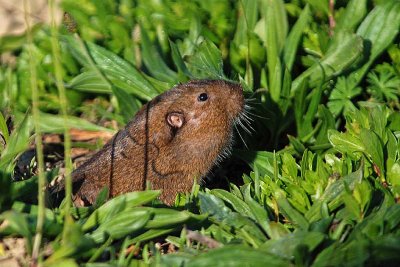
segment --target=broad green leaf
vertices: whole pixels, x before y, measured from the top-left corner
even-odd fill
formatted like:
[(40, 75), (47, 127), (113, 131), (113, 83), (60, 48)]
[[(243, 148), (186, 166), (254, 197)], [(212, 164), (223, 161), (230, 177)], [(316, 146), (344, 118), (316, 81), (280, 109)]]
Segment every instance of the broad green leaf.
[(339, 218), (346, 218), (350, 220), (360, 221), (362, 218), (361, 219), (362, 212), (360, 208), (360, 206), (356, 199), (351, 194), (347, 192), (343, 194), (342, 199), (344, 203), (345, 207), (337, 216)]
[(280, 208), (282, 212), (289, 221), (300, 228), (301, 229), (305, 231), (308, 230), (309, 224), (309, 223), (305, 217), (297, 210), (291, 205), (285, 197), (281, 196), (282, 197), (278, 197), (277, 201)]
[(124, 122), (127, 123), (132, 120), (132, 119), (137, 112), (140, 108), (140, 105), (138, 105), (134, 96), (129, 94), (123, 90), (118, 90), (114, 89), (113, 92), (118, 101), (118, 109), (124, 119)]
[(359, 184), (357, 184), (354, 190), (353, 195), (359, 204), (361, 211), (362, 215), (364, 215), (372, 198), (372, 192), (373, 194), (372, 188), (369, 182), (368, 182), (364, 180)]
[[(370, 128), (380, 139), (383, 144), (387, 142), (387, 138), (386, 131), (385, 129), (388, 121), (387, 120), (388, 117), (390, 112), (389, 112), (388, 108), (387, 108), (383, 106), (378, 106), (371, 108), (365, 107), (367, 110), (369, 116), (369, 120)], [(360, 103), (361, 109), (363, 109), (364, 108), (362, 103), (361, 105)], [(400, 85), (399, 83), (399, 87), (400, 89)]]
[(395, 112), (391, 114), (390, 115), (388, 118), (389, 125), (388, 126), (390, 130), (394, 131), (398, 131), (399, 128), (400, 130), (400, 113), (396, 112)]
[(343, 198), (341, 197), (345, 192), (345, 188), (348, 188), (349, 190), (353, 190), (357, 184), (361, 183), (364, 175), (364, 164), (362, 164), (358, 170), (352, 173), (351, 173), (340, 179), (329, 183), (324, 192), (318, 200), (314, 202), (313, 206), (309, 209), (305, 215), (305, 217), (309, 222), (313, 222), (317, 221), (322, 218), (321, 210), (323, 207), (323, 203), (326, 203), (330, 209), (335, 209), (343, 203)]
[[(242, 191), (244, 191), (244, 188), (239, 189), (239, 187), (232, 183), (230, 185), (230, 194), (231, 194), (236, 198), (242, 201), (243, 201), (243, 195)], [(228, 192), (224, 190), (223, 190), (221, 191)], [(215, 189), (218, 190), (220, 189)], [(213, 191), (212, 189), (211, 191)]]
[(253, 221), (242, 215), (236, 212), (232, 212), (229, 208), (225, 206), (224, 202), (216, 196), (209, 194), (199, 193), (200, 207), (201, 213), (208, 213), (210, 216), (210, 220), (223, 226), (229, 226), (234, 228), (237, 236), (241, 238), (253, 246), (257, 247), (266, 240), (265, 234), (259, 229)]
[(208, 214), (216, 218), (216, 220), (221, 221), (225, 219), (231, 212), (231, 210), (227, 207), (225, 205), (222, 200), (215, 196), (210, 194), (205, 194), (201, 193), (199, 194), (200, 202), (200, 207), (201, 213), (206, 214)]
[(172, 56), (173, 61), (175, 65), (178, 70), (179, 76), (186, 79), (182, 81), (184, 81), (189, 78), (193, 76), (192, 75), (187, 68), (186, 64), (185, 63), (182, 58), (181, 54), (178, 47), (175, 43), (170, 40), (170, 44)]
[(345, 113), (353, 111), (356, 108), (351, 100), (357, 96), (362, 92), (362, 88), (357, 86), (356, 81), (350, 77), (346, 78), (341, 76), (338, 79), (334, 88), (329, 97), (329, 102), (326, 104), (333, 115), (337, 116), (343, 112)]
[(174, 253), (168, 254), (160, 258), (160, 260), (159, 264), (161, 264), (161, 266), (186, 266), (187, 262), (191, 260), (193, 256), (193, 255), (186, 253), (181, 253), (177, 252), (179, 253)]
[(290, 143), (293, 147), (294, 149), (299, 155), (303, 154), (306, 149), (306, 148), (301, 142), (299, 139), (292, 136), (288, 135), (288, 138)]
[(371, 159), (374, 164), (376, 164), (379, 169), (380, 170), (378, 174), (379, 176), (383, 175), (384, 177), (384, 159), (382, 143), (377, 134), (370, 130), (365, 129), (361, 129), (360, 136), (360, 140), (362, 141), (363, 145), (365, 148), (365, 152)]
[(258, 250), (241, 245), (229, 245), (231, 246), (226, 246), (209, 251), (209, 252), (198, 255), (189, 261), (187, 264), (188, 267), (198, 267), (202, 266), (206, 267), (211, 266), (236, 266), (240, 267), (245, 266), (287, 266), (291, 264), (282, 258), (260, 250)]
[(96, 226), (103, 223), (105, 220), (109, 220), (116, 214), (126, 209), (142, 205), (147, 203), (155, 199), (160, 195), (160, 191), (152, 191), (148, 190), (146, 191), (136, 192), (132, 192), (118, 196), (112, 199), (94, 211), (87, 220), (82, 227), (82, 231), (86, 231)]
[(273, 165), (274, 155), (272, 152), (262, 151), (241, 151), (237, 150), (236, 152), (235, 150), (235, 155), (239, 158), (243, 160), (248, 164), (254, 169), (255, 169), (256, 167), (260, 174), (260, 176), (264, 176), (267, 175), (272, 177), (274, 172)]
[(392, 132), (388, 129), (387, 130), (388, 141), (385, 146), (387, 151), (386, 168), (388, 170), (390, 170), (391, 166), (396, 162), (398, 154), (400, 154), (398, 150), (398, 141)]
[(151, 211), (154, 215), (148, 222), (145, 227), (146, 229), (157, 228), (168, 228), (176, 226), (174, 225), (179, 225), (184, 223), (185, 222), (190, 218), (191, 218), (191, 214), (189, 212), (185, 211), (177, 211), (172, 209), (156, 208), (148, 208), (150, 209), (145, 208), (145, 210), (147, 210)]
[[(287, 181), (285, 182), (286, 186), (286, 189), (285, 187), (287, 193), (290, 197), (288, 200), (292, 207), (299, 212), (303, 214), (308, 210), (311, 205), (307, 193), (313, 193), (317, 190), (311, 190), (307, 191), (306, 187), (310, 187), (310, 182), (314, 180), (314, 182), (313, 186), (317, 188), (320, 183), (315, 182), (314, 179), (315, 181), (314, 175), (308, 175), (309, 179), (310, 178), (307, 182), (303, 181), (301, 184), (303, 188), (299, 189), (299, 185), (297, 184), (292, 184), (292, 181)], [(309, 172), (312, 173), (314, 172)]]
[(343, 192), (345, 186), (349, 186), (347, 187), (351, 190), (353, 190), (357, 184), (361, 183), (363, 176), (364, 172), (363, 167), (365, 166), (361, 166), (358, 170), (354, 172), (347, 175), (341, 179), (335, 181), (328, 186), (325, 190), (320, 200), (328, 202), (335, 201), (340, 201), (339, 195)]
[(390, 228), (383, 229), (382, 230), (380, 226), (384, 223), (384, 220), (390, 210), (389, 208), (395, 204), (394, 199), (390, 194), (387, 190), (384, 194), (384, 198), (381, 204), (377, 209), (373, 210), (369, 216), (367, 217), (360, 223), (355, 226), (355, 230), (350, 237), (356, 236), (360, 232), (372, 239), (381, 236), (385, 233), (387, 233)]
[(161, 93), (173, 87), (176, 84), (173, 84), (166, 82), (161, 81), (154, 78), (145, 74), (142, 75), (146, 78), (146, 80), (150, 82), (155, 89), (160, 93)]
[(253, 219), (255, 219), (255, 218), (251, 212), (249, 207), (245, 202), (234, 195), (233, 194), (221, 189), (215, 189), (211, 190), (211, 194), (212, 194), (223, 200), (231, 205), (234, 210), (243, 215), (245, 215)]
[(176, 84), (178, 81), (177, 73), (171, 70), (167, 65), (157, 50), (154, 44), (150, 42), (149, 36), (144, 28), (141, 28), (141, 41), (142, 55), (143, 61), (146, 67), (152, 76), (157, 79), (171, 83)]
[(384, 216), (384, 220), (387, 224), (390, 230), (394, 229), (400, 225), (400, 206), (398, 205), (392, 205), (392, 206), (388, 208)]
[(250, 186), (248, 186), (244, 193), (244, 199), (246, 203), (250, 209), (252, 213), (252, 214), (256, 221), (268, 235), (271, 238), (273, 238), (273, 234), (270, 225), (269, 217), (268, 216), (267, 210), (264, 206), (263, 208), (255, 199), (254, 200), (250, 194)]
[(274, 240), (277, 240), (289, 234), (290, 232), (285, 226), (285, 225), (279, 222), (275, 222), (271, 221), (270, 226), (271, 231), (270, 238)]
[(365, 0), (353, 0), (349, 1), (344, 11), (344, 12), (339, 18), (336, 23), (335, 31), (336, 33), (340, 31), (351, 31), (353, 32), (358, 25), (365, 16), (367, 11), (367, 1)]
[(101, 131), (106, 132), (113, 133), (114, 131), (107, 128), (95, 125), (86, 120), (76, 117), (71, 116), (67, 116), (66, 122), (63, 117), (56, 115), (45, 113), (40, 113), (40, 120), (39, 125), (42, 132), (47, 133), (63, 133), (65, 128), (73, 129), (72, 128), (91, 131)]
[[(98, 73), (98, 78), (103, 80), (102, 83), (107, 82), (111, 88), (112, 85), (145, 100), (149, 100), (156, 96), (159, 92), (148, 82), (142, 74), (127, 62), (115, 54), (103, 48), (92, 43), (83, 43), (83, 41), (67, 36), (62, 37), (72, 54), (76, 59), (90, 71)], [(105, 75), (106, 80), (103, 79)]]
[(129, 243), (133, 244), (135, 243), (147, 241), (161, 236), (165, 236), (165, 235), (175, 231), (177, 231), (182, 227), (169, 227), (171, 228), (152, 229), (149, 230), (129, 240)]
[(354, 136), (347, 132), (343, 133), (340, 133), (335, 130), (329, 130), (328, 133), (328, 138), (333, 147), (340, 152), (345, 154), (346, 153), (350, 155), (355, 155), (360, 152), (365, 152), (365, 148), (364, 145), (360, 139)]
[(389, 46), (399, 32), (400, 26), (400, 2), (391, 0), (392, 1), (385, 1), (377, 5), (366, 17), (357, 30), (357, 35), (361, 36), (368, 44), (370, 48), (368, 60), (361, 68), (359, 68), (350, 75), (357, 80), (357, 83), (359, 83), (377, 57)]
[(108, 186), (104, 186), (97, 195), (95, 201), (93, 205), (96, 209), (97, 208), (101, 206), (106, 202), (109, 195), (109, 190)]
[[(375, 265), (382, 264), (390, 265), (392, 264), (397, 265), (396, 264), (400, 258), (398, 252), (398, 240), (392, 240), (393, 234), (385, 235), (386, 231), (391, 227), (381, 227), (386, 224), (385, 220), (388, 218), (394, 219), (394, 225), (398, 224), (398, 217), (391, 217), (391, 215), (396, 216), (398, 207), (394, 208), (391, 208), (399, 205), (394, 205), (393, 198), (386, 193), (384, 199), (380, 206), (379, 210), (375, 210), (365, 218), (362, 222), (357, 224), (351, 234), (347, 237), (345, 242), (340, 242), (326, 248), (319, 254), (314, 262), (314, 266), (340, 265), (345, 261), (349, 264), (353, 265), (366, 264), (371, 264), (373, 261)], [(393, 241), (396, 245), (392, 245)]]
[(321, 12), (326, 16), (329, 14), (329, 7), (328, 2), (324, 1), (314, 0), (306, 0), (306, 2), (317, 10)]
[(94, 93), (103, 93), (110, 94), (112, 93), (111, 86), (99, 76), (98, 72), (91, 70), (90, 71), (86, 71), (82, 73), (75, 77), (69, 82), (68, 87), (77, 90), (85, 92)]
[(117, 107), (120, 112), (123, 116), (125, 120), (124, 122), (128, 122), (138, 110), (140, 106), (137, 105), (135, 97), (124, 90), (119, 89), (112, 85), (104, 78), (99, 74), (99, 71), (87, 71), (77, 76), (70, 82), (69, 87), (73, 88), (73, 89), (87, 92), (96, 93), (102, 93), (113, 94), (117, 98), (119, 106)]
[(105, 241), (107, 236), (109, 236), (114, 239), (118, 239), (130, 234), (134, 233), (144, 228), (144, 227), (149, 220), (152, 213), (146, 210), (134, 210), (136, 209), (128, 210), (118, 213), (107, 221), (103, 223), (101, 223), (97, 229), (88, 235), (97, 243), (101, 243)]
[[(249, 0), (245, 0), (240, 2), (240, 8), (243, 9), (244, 14), (243, 15), (239, 17), (238, 24), (238, 29), (241, 24), (243, 28), (241, 32), (237, 31), (236, 34), (241, 34), (242, 38), (246, 37), (242, 37), (249, 31), (252, 31), (254, 28), (256, 24), (257, 20), (258, 2), (256, 1)], [(244, 39), (240, 40), (240, 44), (244, 42)]]
[[(387, 171), (387, 178), (389, 183), (394, 186), (400, 186), (400, 164), (399, 162), (395, 162)], [(399, 189), (397, 189), (396, 194), (399, 195), (400, 193)]]
[(333, 116), (331, 112), (325, 106), (321, 105), (320, 105), (318, 109), (318, 116), (322, 123), (321, 127), (316, 137), (316, 144), (322, 144), (327, 143), (329, 142), (328, 137), (328, 130), (336, 128), (335, 127), (335, 121)]
[(204, 40), (197, 48), (197, 49), (193, 55), (189, 57), (187, 65), (189, 70), (198, 78), (207, 78), (222, 79), (225, 77), (223, 73), (223, 65), (222, 56), (220, 51), (215, 44), (210, 41)]
[(298, 182), (297, 178), (298, 179), (297, 175), (298, 171), (298, 166), (293, 156), (288, 153), (284, 153), (282, 156), (282, 171), (283, 171), (282, 175), (284, 175), (288, 177), (292, 182), (297, 184)]
[(307, 247), (310, 252), (314, 251), (320, 243), (324, 240), (325, 236), (324, 234), (317, 232), (296, 231), (285, 236), (279, 239), (274, 240), (270, 240), (264, 243), (260, 249), (276, 255), (283, 258), (290, 260), (294, 257), (295, 250), (297, 246), (303, 245)]
[(344, 244), (335, 244), (327, 247), (320, 253), (318, 255), (312, 265), (316, 267), (329, 266), (337, 266), (346, 262), (346, 265), (353, 266), (360, 265), (366, 265), (368, 261), (369, 255), (368, 251), (369, 243), (366, 239), (361, 239), (357, 240), (353, 239), (350, 243)]
[(321, 60), (313, 65), (294, 80), (292, 86), (292, 95), (298, 90), (304, 79), (308, 78), (310, 88), (313, 88), (330, 79), (341, 74), (351, 66), (361, 55), (363, 51), (363, 42), (362, 38), (354, 34), (340, 33), (335, 36), (327, 52)]

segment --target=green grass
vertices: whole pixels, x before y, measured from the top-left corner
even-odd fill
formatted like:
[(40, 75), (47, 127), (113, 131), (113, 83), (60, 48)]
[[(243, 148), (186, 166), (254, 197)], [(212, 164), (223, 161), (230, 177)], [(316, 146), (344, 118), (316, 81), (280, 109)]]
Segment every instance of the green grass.
[[(400, 260), (400, 115), (399, 111), (400, 81), (400, 2), (395, 0), (379, 1), (338, 1), (330, 8), (329, 1), (269, 0), (122, 1), (64, 0), (61, 5), (69, 15), (60, 27), (36, 26), (24, 36), (0, 38), (0, 53), (15, 56), (15, 62), (0, 64), (0, 238), (21, 237), (26, 240), (26, 252), (44, 266), (138, 266), (151, 264), (163, 266), (384, 266), (396, 266)], [(242, 177), (242, 182), (230, 183), (229, 190), (201, 188), (195, 184), (191, 193), (178, 196), (174, 207), (164, 207), (157, 199), (159, 191), (132, 192), (105, 202), (106, 191), (102, 192), (93, 207), (74, 208), (65, 200), (55, 208), (41, 187), (57, 175), (59, 169), (54, 167), (41, 178), (35, 175), (40, 156), (31, 160), (29, 179), (17, 176), (18, 160), (34, 142), (40, 149), (40, 134), (64, 134), (65, 160), (70, 167), (70, 147), (83, 145), (69, 142), (68, 129), (116, 132), (98, 122), (113, 121), (121, 128), (131, 119), (144, 103), (178, 83), (200, 78), (229, 79), (240, 82), (252, 104), (252, 134), (241, 133), (248, 148), (238, 137), (231, 161), (247, 163), (252, 172), (234, 174)], [(333, 29), (328, 19), (333, 13), (336, 25)], [(226, 173), (239, 170), (226, 167)]]

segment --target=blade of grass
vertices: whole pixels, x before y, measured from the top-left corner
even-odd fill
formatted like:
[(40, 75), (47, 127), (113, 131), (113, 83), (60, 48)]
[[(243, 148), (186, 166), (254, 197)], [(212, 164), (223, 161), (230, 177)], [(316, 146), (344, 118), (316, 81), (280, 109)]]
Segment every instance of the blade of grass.
[(300, 40), (305, 28), (307, 28), (311, 18), (311, 13), (310, 9), (308, 5), (306, 5), (293, 27), (288, 36), (285, 42), (285, 45), (283, 53), (284, 62), (288, 70), (291, 71), (292, 69), (298, 47)]
[(0, 170), (10, 173), (13, 171), (16, 156), (26, 150), (29, 146), (31, 129), (32, 129), (32, 121), (28, 113), (31, 111), (27, 111), (26, 113), (10, 136), (9, 135), (9, 140), (1, 154), (0, 161)]
[(287, 19), (283, 1), (276, 1), (266, 0), (262, 2), (263, 16), (265, 20), (265, 43), (268, 60), (267, 61), (269, 84), (269, 90), (272, 98), (276, 103), (279, 100), (281, 91), (282, 66), (281, 55), (287, 35)]
[[(3, 139), (4, 137), (5, 144), (7, 144), (9, 139), (9, 134), (6, 122), (4, 117), (2, 113), (0, 111), (0, 131), (2, 135)], [(2, 148), (0, 146), (0, 152), (2, 152)]]
[(238, 26), (238, 30), (235, 38), (238, 43), (242, 43), (247, 46), (246, 63), (246, 73), (245, 77), (246, 83), (249, 87), (253, 88), (253, 78), (251, 65), (250, 63), (251, 55), (253, 52), (250, 45), (251, 34), (253, 31), (257, 20), (258, 10), (258, 2), (250, 0), (251, 1), (245, 0), (240, 1), (240, 5), (243, 11), (243, 16), (239, 16)]
[[(55, 5), (54, 0), (49, 0), (49, 9), (51, 20), (51, 44), (56, 84), (59, 94), (61, 112), (63, 120), (64, 132), (64, 148), (65, 174), (65, 196), (66, 200), (65, 211), (65, 216), (68, 217), (70, 216), (70, 208), (72, 204), (71, 195), (72, 197), (72, 180), (71, 176), (72, 168), (71, 143), (70, 130), (67, 123), (67, 105), (66, 90), (64, 86), (62, 74), (62, 67), (60, 61), (61, 56), (60, 51), (58, 34), (58, 30), (55, 21)], [(71, 220), (66, 217), (64, 227), (70, 227)], [(68, 231), (63, 231), (65, 235)]]
[(32, 263), (35, 264), (40, 261), (39, 256), (42, 239), (45, 216), (45, 191), (43, 190), (46, 182), (44, 172), (44, 160), (42, 142), (42, 137), (39, 124), (40, 119), (39, 116), (39, 98), (37, 84), (36, 62), (33, 53), (33, 40), (30, 25), (30, 5), (27, 0), (24, 0), (24, 17), (27, 30), (27, 39), (29, 59), (30, 84), (32, 96), (32, 111), (34, 127), (36, 133), (35, 137), (36, 149), (36, 156), (38, 167), (38, 211), (36, 231), (32, 252)]
[(162, 57), (155, 47), (154, 43), (151, 43), (150, 39), (146, 31), (141, 27), (141, 36), (142, 40), (141, 44), (143, 61), (145, 65), (154, 78), (174, 84), (178, 83), (178, 78), (177, 73), (170, 69), (167, 65)]

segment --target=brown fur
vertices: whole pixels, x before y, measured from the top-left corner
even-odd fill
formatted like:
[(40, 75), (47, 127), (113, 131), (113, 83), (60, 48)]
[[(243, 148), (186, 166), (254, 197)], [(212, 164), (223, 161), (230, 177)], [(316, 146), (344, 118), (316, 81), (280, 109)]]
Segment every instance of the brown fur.
[[(147, 180), (151, 185), (152, 189), (162, 189), (161, 200), (167, 204), (173, 204), (177, 192), (189, 192), (195, 178), (197, 182), (210, 170), (221, 154), (231, 147), (233, 124), (245, 107), (241, 86), (229, 82), (217, 80), (198, 80), (177, 86), (155, 98), (143, 107), (126, 127), (115, 135), (111, 141), (101, 150), (81, 166), (73, 172), (74, 192), (74, 202), (78, 205), (93, 203), (100, 190), (105, 186), (109, 187), (110, 197), (132, 191), (145, 189)], [(207, 93), (208, 99), (202, 102), (198, 100), (198, 96), (203, 93)]]

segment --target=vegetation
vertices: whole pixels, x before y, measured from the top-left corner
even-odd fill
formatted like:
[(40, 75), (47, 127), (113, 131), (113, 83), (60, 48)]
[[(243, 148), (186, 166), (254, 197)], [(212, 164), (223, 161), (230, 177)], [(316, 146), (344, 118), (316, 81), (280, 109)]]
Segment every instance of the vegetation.
[[(27, 253), (44, 266), (135, 266), (153, 264), (164, 266), (294, 266), (396, 266), (400, 260), (400, 36), (400, 2), (396, 0), (365, 1), (261, 0), (128, 1), (64, 0), (61, 5), (67, 13), (61, 26), (35, 26), (19, 37), (3, 37), (0, 42), (0, 53), (16, 58), (0, 65), (0, 171), (0, 236), (4, 239), (10, 236), (24, 238)], [(177, 83), (200, 78), (229, 79), (241, 82), (252, 105), (252, 133), (239, 132), (232, 159), (245, 162), (252, 171), (239, 173), (243, 181), (229, 184), (229, 190), (194, 187), (191, 194), (178, 196), (174, 207), (166, 207), (156, 200), (159, 191), (132, 192), (105, 202), (106, 191), (101, 192), (94, 207), (72, 208), (67, 200), (55, 207), (43, 188), (61, 169), (48, 163), (55, 152), (41, 145), (43, 137), (62, 133), (67, 178), (71, 170), (71, 147), (100, 148), (102, 143), (90, 144), (71, 140), (69, 128), (112, 133), (127, 123), (144, 103)], [(23, 160), (32, 143), (36, 144), (36, 156)], [(225, 172), (239, 172), (228, 167)]]

